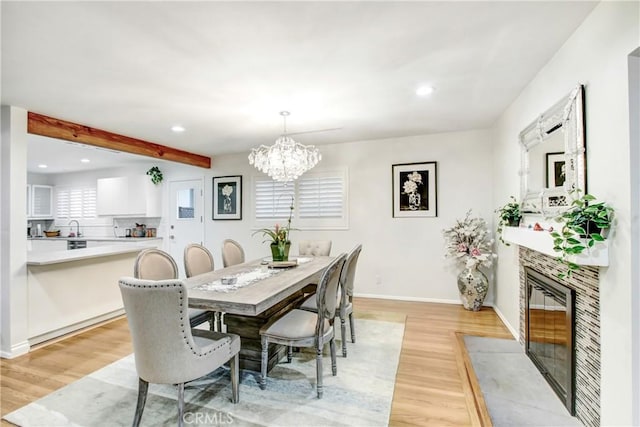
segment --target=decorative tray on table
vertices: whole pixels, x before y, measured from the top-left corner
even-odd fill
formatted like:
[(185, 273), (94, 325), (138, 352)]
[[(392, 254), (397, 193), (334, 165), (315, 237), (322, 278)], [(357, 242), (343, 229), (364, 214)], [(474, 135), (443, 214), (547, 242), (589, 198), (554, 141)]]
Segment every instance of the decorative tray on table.
[(298, 265), (297, 260), (294, 260), (290, 261), (273, 261), (268, 264), (269, 268), (286, 268), (295, 267)]

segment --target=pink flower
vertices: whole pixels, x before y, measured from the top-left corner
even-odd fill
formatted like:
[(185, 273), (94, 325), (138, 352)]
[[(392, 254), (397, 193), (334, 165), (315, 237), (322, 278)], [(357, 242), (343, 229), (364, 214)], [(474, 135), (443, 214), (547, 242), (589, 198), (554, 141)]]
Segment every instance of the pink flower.
[(465, 243), (460, 243), (457, 247), (457, 251), (460, 252), (467, 252), (468, 248)]
[(473, 256), (476, 257), (481, 255), (481, 253), (479, 249), (477, 248), (473, 248), (470, 253), (472, 257)]

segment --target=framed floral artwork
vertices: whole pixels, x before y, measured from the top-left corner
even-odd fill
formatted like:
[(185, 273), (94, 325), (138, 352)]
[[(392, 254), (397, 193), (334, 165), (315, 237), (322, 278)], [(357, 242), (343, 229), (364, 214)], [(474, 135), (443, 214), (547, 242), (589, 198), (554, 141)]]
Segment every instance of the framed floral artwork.
[(242, 220), (242, 176), (223, 176), (221, 177), (213, 177), (213, 220)]
[(393, 205), (393, 217), (437, 217), (437, 162), (424, 162), (418, 163), (396, 164), (392, 165)]

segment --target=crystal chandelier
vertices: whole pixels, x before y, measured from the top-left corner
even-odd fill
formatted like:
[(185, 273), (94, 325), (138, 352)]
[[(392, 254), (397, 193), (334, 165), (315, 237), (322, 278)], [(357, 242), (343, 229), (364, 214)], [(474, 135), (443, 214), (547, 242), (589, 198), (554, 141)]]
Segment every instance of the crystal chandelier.
[(275, 181), (286, 182), (292, 181), (296, 179), (304, 173), (312, 168), (320, 161), (322, 157), (318, 149), (313, 145), (306, 146), (296, 142), (292, 138), (287, 135), (286, 118), (290, 113), (286, 111), (282, 111), (279, 115), (283, 116), (284, 124), (284, 133), (277, 139), (273, 145), (269, 146), (262, 145), (252, 150), (248, 157), (249, 163), (268, 175)]

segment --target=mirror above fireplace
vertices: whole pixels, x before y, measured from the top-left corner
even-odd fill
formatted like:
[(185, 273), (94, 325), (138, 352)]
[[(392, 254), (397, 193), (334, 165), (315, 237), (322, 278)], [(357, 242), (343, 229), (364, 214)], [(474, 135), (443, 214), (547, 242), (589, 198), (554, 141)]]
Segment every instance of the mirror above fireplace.
[(553, 217), (570, 207), (571, 201), (570, 192), (576, 189), (586, 192), (586, 156), (584, 110), (584, 86), (578, 85), (570, 93), (544, 112), (520, 133), (519, 140), (521, 147), (521, 196), (523, 212), (541, 214), (547, 217)]

